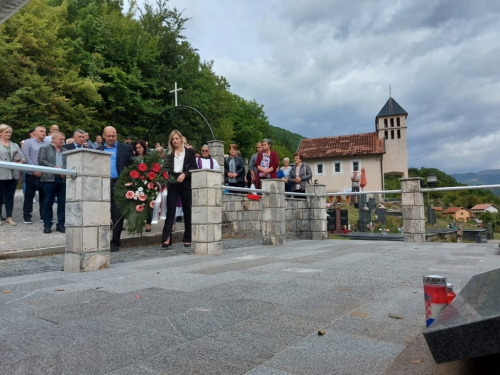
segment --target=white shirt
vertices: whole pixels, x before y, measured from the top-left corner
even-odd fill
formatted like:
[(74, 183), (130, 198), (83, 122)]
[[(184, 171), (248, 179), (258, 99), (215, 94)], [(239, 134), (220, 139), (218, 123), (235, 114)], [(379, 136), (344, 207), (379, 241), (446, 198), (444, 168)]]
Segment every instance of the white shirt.
[[(197, 165), (199, 166), (199, 162), (198, 160), (201, 160), (201, 169), (210, 169), (210, 159), (201, 158), (197, 158)], [(212, 158), (213, 162), (213, 169), (215, 170), (219, 170), (221, 169), (220, 166), (216, 160)]]
[(185, 155), (185, 149), (183, 149), (181, 153), (178, 156), (174, 150), (174, 161), (173, 172), (176, 173), (183, 173), (183, 167)]

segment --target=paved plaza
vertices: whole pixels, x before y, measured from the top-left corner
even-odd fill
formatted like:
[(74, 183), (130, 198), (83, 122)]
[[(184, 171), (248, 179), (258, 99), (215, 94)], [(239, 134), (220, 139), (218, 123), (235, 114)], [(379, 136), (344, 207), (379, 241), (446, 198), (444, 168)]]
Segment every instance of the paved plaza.
[(256, 240), (223, 240), (223, 255), (215, 256), (192, 255), (179, 245), (170, 251), (161, 251), (158, 246), (131, 247), (112, 254), (110, 270), (75, 274), (62, 272), (63, 255), (0, 261), (0, 374), (279, 374), (467, 374), (463, 366), (435, 365), (421, 334), (425, 324), (422, 275), (441, 273), (460, 290), (473, 275), (500, 267), (499, 247), (495, 244), (411, 243), (334, 240), (317, 241), (297, 240), (278, 247), (263, 246)]

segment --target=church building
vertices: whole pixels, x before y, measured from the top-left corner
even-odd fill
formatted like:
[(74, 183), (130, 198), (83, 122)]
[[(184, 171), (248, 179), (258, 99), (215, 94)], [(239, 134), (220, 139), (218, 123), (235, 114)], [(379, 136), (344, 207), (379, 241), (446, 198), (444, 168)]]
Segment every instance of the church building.
[(297, 151), (303, 156), (303, 160), (310, 165), (313, 172), (313, 180), (320, 184), (326, 185), (327, 192), (339, 192), (351, 186), (351, 174), (357, 170), (359, 176), (364, 167), (367, 180), (367, 184), (364, 188), (365, 191), (378, 191), (383, 190), (385, 175), (397, 175), (404, 178), (408, 178), (407, 133), (406, 121), (408, 114), (391, 96), (375, 118), (375, 132), (349, 135), (309, 139), (302, 139)]

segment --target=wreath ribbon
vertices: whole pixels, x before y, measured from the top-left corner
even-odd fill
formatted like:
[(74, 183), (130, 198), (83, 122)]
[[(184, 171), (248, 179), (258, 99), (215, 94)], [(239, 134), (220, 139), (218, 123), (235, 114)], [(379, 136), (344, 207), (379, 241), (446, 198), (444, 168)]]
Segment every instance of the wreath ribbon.
[(152, 224), (158, 224), (159, 219), (166, 219), (167, 201), (168, 190), (165, 185), (162, 186), (159, 182), (158, 184), (159, 188), (159, 192), (155, 200), (153, 209), (152, 218)]

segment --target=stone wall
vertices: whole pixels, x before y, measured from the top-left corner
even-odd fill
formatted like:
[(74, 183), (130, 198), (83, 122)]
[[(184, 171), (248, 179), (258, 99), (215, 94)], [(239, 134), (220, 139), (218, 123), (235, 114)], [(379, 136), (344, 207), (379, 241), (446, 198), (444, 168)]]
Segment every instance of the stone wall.
[(295, 238), (304, 239), (312, 239), (310, 214), (309, 213), (308, 203), (306, 199), (292, 198), (286, 198), (286, 228), (287, 238), (291, 239)]
[[(227, 193), (222, 195), (222, 238), (258, 238), (263, 237), (263, 220), (269, 218), (263, 213), (268, 210), (276, 217), (270, 221), (280, 221), (281, 216), (275, 212), (284, 207), (285, 229), (284, 237), (291, 239), (327, 239), (325, 198), (321, 196), (325, 189), (325, 185), (312, 185), (306, 187), (306, 192), (315, 193), (320, 197), (297, 198), (280, 195), (278, 203), (278, 194), (272, 194), (268, 198), (265, 194), (257, 201), (247, 198), (246, 194)], [(267, 209), (268, 204), (272, 207)]]
[(262, 216), (261, 201), (252, 200), (247, 198), (245, 194), (227, 193), (222, 195), (222, 236), (225, 238), (259, 238), (262, 236), (261, 227)]

